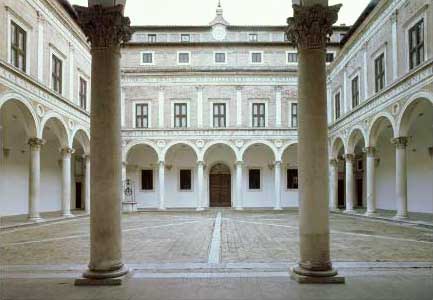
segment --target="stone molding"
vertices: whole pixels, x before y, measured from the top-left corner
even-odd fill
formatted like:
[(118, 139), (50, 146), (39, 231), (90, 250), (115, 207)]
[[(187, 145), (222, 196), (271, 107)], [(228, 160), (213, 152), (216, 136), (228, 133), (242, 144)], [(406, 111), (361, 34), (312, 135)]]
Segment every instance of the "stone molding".
[(45, 144), (45, 140), (38, 138), (34, 137), (36, 138), (31, 138), (28, 140), (28, 144), (30, 145), (31, 150), (38, 150), (42, 147), (41, 146)]
[(75, 152), (75, 149), (69, 147), (65, 147), (65, 148), (60, 149), (60, 154), (61, 152), (62, 157), (64, 157), (64, 158), (69, 156)]
[(94, 6), (86, 8), (88, 7), (75, 6), (78, 16), (78, 21), (83, 31), (88, 38), (88, 40), (92, 45), (92, 49), (99, 48), (109, 48), (118, 45), (122, 42), (126, 42), (130, 40), (132, 35), (132, 30), (130, 26), (130, 19), (123, 16), (123, 6), (119, 5), (112, 7), (103, 7), (99, 5)]
[(391, 140), (392, 144), (394, 144), (397, 150), (398, 149), (405, 149), (407, 147), (408, 141), (408, 137), (396, 137)]
[(324, 6), (318, 4), (311, 6), (304, 6), (293, 4), (294, 16), (287, 19), (288, 26), (287, 35), (289, 41), (297, 45), (298, 49), (325, 49), (330, 35), (332, 35), (333, 30), (332, 26), (338, 19), (338, 13), (342, 5)]
[(364, 151), (368, 157), (375, 157), (376, 155), (376, 148), (371, 146), (370, 147), (366, 147), (363, 149), (363, 153)]

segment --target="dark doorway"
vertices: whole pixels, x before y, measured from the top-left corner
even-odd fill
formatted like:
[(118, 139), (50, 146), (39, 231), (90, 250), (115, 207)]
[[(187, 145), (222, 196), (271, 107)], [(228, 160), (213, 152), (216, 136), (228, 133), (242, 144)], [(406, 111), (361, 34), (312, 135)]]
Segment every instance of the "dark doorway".
[(209, 178), (210, 203), (210, 207), (231, 207), (231, 180), (230, 169), (226, 165), (222, 164), (217, 164), (211, 168)]
[(75, 188), (76, 202), (76, 209), (84, 209), (84, 206), (82, 200), (82, 183), (80, 182), (76, 182)]
[(345, 188), (344, 171), (343, 173), (339, 173), (338, 184), (338, 208), (343, 209), (345, 209), (346, 205), (345, 204)]
[(363, 200), (362, 202), (363, 196), (363, 179), (361, 178), (357, 178), (356, 183), (356, 198), (357, 196), (354, 207), (363, 207)]

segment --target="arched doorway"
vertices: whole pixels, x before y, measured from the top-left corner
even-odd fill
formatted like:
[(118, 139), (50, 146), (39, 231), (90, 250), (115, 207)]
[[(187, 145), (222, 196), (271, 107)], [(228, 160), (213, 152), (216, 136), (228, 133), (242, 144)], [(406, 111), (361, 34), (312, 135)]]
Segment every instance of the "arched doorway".
[(231, 176), (229, 167), (224, 164), (218, 163), (211, 168), (209, 175), (209, 189), (210, 203), (210, 207), (231, 207)]

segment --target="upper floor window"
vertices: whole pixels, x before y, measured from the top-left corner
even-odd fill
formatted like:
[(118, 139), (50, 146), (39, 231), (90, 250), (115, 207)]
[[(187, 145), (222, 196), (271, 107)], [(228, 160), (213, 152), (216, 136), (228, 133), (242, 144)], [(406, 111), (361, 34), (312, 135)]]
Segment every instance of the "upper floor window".
[(376, 58), (374, 62), (375, 66), (375, 91), (378, 92), (384, 88), (385, 84), (385, 66), (384, 57), (385, 59), (384, 53), (382, 53)]
[(424, 60), (424, 21), (423, 19), (409, 29), (409, 59), (410, 69), (414, 68), (421, 64)]
[(334, 61), (335, 55), (335, 54), (331, 52), (327, 52), (329, 53), (326, 53), (326, 63), (332, 63)]
[(250, 34), (249, 35), (249, 41), (252, 42), (257, 42), (258, 40), (258, 35), (254, 33)]
[(292, 64), (296, 64), (298, 61), (298, 54), (295, 52), (287, 52), (287, 63)]
[(178, 55), (178, 64), (190, 64), (190, 53), (188, 52), (179, 52)]
[(287, 189), (298, 189), (298, 170), (296, 169), (287, 169)]
[(153, 64), (154, 62), (154, 53), (152, 52), (142, 52), (141, 55), (141, 64), (144, 65)]
[(149, 43), (153, 43), (157, 42), (157, 35), (155, 34), (148, 34), (148, 41)]
[(175, 103), (174, 106), (174, 127), (177, 128), (186, 128), (187, 126), (187, 104), (185, 103)]
[(339, 119), (341, 115), (341, 102), (340, 104), (341, 95), (339, 91), (334, 97), (334, 105), (335, 115), (335, 119)]
[(11, 64), (17, 68), (25, 72), (26, 70), (26, 52), (27, 34), (25, 30), (12, 21), (11, 22)]
[(192, 173), (190, 169), (181, 169), (179, 172), (179, 189), (182, 191), (188, 191), (192, 190)]
[(249, 189), (252, 190), (259, 190), (261, 187), (261, 174), (260, 169), (249, 169)]
[(84, 109), (85, 111), (87, 108), (87, 81), (80, 77), (79, 88), (79, 101), (80, 107)]
[(298, 103), (291, 103), (291, 127), (294, 128), (298, 127)]
[(145, 170), (142, 170), (141, 173), (141, 189), (146, 191), (153, 190), (153, 170), (149, 169)]
[(135, 122), (136, 128), (148, 128), (149, 126), (149, 105), (146, 103), (136, 103), (135, 108), (135, 114), (136, 124)]
[(259, 64), (263, 63), (263, 52), (251, 52), (250, 55), (250, 59), (251, 63), (255, 64)]
[(226, 104), (224, 103), (214, 103), (213, 106), (213, 127), (218, 128), (222, 128), (226, 127)]
[(252, 106), (252, 127), (265, 127), (265, 103), (253, 103)]
[(226, 63), (226, 53), (224, 52), (216, 52), (215, 55), (214, 59), (215, 63), (219, 63), (223, 64)]
[(351, 83), (352, 99), (352, 108), (354, 108), (359, 105), (359, 77), (357, 76), (353, 78)]
[(191, 41), (191, 37), (190, 34), (181, 34), (181, 42), (189, 42)]
[(52, 58), (52, 75), (51, 73), (52, 79), (52, 89), (60, 94), (62, 93), (62, 60), (55, 55), (53, 53)]

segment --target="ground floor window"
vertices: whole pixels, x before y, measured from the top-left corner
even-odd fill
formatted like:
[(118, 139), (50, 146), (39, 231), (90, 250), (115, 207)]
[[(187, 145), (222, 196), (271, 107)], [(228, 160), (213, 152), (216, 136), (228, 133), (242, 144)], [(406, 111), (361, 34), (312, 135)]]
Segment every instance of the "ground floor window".
[(260, 169), (249, 169), (249, 189), (252, 190), (257, 190), (261, 188), (260, 171)]
[(296, 169), (287, 169), (287, 189), (298, 189), (298, 170)]
[(179, 187), (181, 191), (188, 191), (192, 189), (192, 173), (190, 169), (181, 169), (179, 175)]
[(144, 190), (153, 190), (153, 170), (149, 169), (147, 170), (142, 170), (141, 185), (142, 186), (141, 189)]

